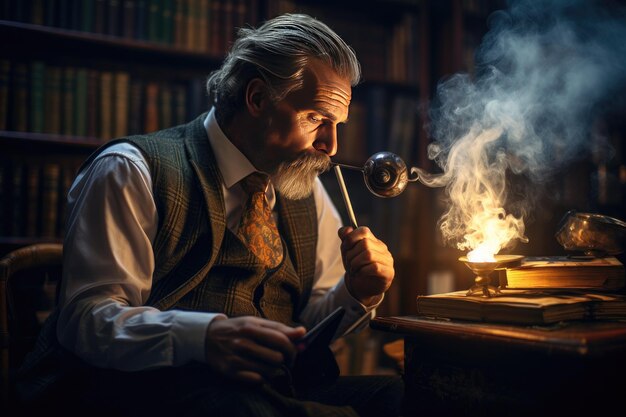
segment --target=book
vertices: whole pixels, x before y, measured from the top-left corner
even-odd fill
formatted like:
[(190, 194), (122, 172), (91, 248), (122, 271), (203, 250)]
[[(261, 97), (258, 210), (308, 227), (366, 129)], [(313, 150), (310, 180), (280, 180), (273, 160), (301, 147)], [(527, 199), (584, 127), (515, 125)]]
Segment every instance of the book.
[(74, 109), (76, 90), (76, 68), (71, 66), (63, 67), (62, 84), (62, 124), (61, 133), (67, 136), (71, 136), (75, 135), (75, 109)]
[(626, 281), (624, 265), (615, 257), (607, 257), (603, 258), (587, 257), (549, 256), (545, 257), (527, 257), (523, 259), (520, 266), (498, 270), (498, 276), (501, 288), (554, 288), (561, 289), (566, 288), (571, 289), (618, 290), (624, 288)]
[(74, 117), (75, 125), (73, 130), (75, 135), (81, 137), (87, 136), (87, 128), (88, 90), (88, 70), (85, 68), (76, 68), (76, 75), (75, 99), (73, 107), (75, 113)]
[(113, 114), (114, 124), (112, 129), (113, 137), (121, 137), (128, 134), (129, 106), (129, 102), (130, 76), (128, 72), (122, 71), (118, 71), (114, 73), (114, 93), (113, 102), (114, 100)]
[(147, 133), (157, 131), (159, 128), (159, 84), (155, 82), (148, 82), (145, 87), (144, 119), (144, 126), (143, 131)]
[(113, 98), (113, 71), (102, 71), (99, 75), (100, 86), (99, 93), (99, 128), (98, 137), (105, 142), (113, 138), (113, 106), (114, 105)]
[(34, 61), (31, 63), (30, 82), (30, 131), (40, 133), (44, 132), (44, 94), (45, 72), (45, 64), (40, 61)]
[(457, 291), (439, 294), (421, 295), (417, 297), (417, 307), (418, 315), (475, 321), (532, 325), (556, 323), (562, 321), (577, 320), (612, 319), (626, 319), (626, 295), (594, 292), (574, 291), (547, 291), (535, 289), (531, 290), (516, 290), (504, 289), (501, 294), (493, 297), (486, 297), (468, 296), (466, 291)]
[(626, 319), (626, 296), (622, 294), (599, 293), (576, 291), (563, 291), (559, 292), (538, 290), (503, 289), (501, 295), (490, 297), (467, 296), (467, 291), (460, 291), (438, 294), (417, 296), (417, 309), (419, 315), (434, 317), (489, 322), (532, 325), (556, 323), (561, 321), (599, 319)]
[(61, 117), (62, 95), (62, 71), (61, 67), (53, 66), (46, 66), (45, 72), (44, 89), (44, 129), (46, 133), (59, 134), (61, 133)]

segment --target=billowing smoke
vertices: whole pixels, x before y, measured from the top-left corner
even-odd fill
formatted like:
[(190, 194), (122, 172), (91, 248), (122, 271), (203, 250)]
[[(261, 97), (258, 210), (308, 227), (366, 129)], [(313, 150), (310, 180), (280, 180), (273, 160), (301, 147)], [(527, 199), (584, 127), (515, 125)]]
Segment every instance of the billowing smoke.
[(430, 129), (434, 142), (428, 147), (429, 158), (437, 162), (443, 174), (431, 176), (421, 172), (421, 181), (433, 186), (445, 186), (450, 208), (439, 221), (445, 243), (469, 250), (480, 248), (492, 254), (526, 240), (524, 218), (532, 207), (532, 194), (508, 196), (507, 178), (518, 176), (533, 184), (545, 182), (552, 175), (589, 151), (593, 120), (615, 104), (615, 97), (624, 96), (626, 81), (626, 14), (624, 8), (593, 0), (524, 0), (511, 2), (508, 9), (494, 13), (489, 20), (490, 29), (476, 54), (476, 75), (458, 74), (440, 83), (432, 108)]

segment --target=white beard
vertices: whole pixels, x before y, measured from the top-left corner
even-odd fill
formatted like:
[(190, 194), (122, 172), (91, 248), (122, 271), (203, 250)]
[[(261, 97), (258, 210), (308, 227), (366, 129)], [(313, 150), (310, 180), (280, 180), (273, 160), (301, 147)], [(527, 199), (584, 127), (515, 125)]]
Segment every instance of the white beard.
[(272, 177), (272, 181), (276, 189), (286, 198), (294, 200), (302, 199), (307, 197), (312, 193), (316, 178), (321, 173), (327, 171), (330, 167), (330, 158), (324, 155), (307, 153), (293, 161), (281, 163), (276, 172)]

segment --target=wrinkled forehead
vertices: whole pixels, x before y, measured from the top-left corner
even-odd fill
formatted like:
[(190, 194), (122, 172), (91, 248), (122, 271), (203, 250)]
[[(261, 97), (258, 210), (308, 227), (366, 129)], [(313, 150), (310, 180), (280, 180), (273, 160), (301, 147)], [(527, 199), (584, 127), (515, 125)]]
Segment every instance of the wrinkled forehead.
[(293, 102), (298, 108), (313, 107), (321, 107), (327, 112), (331, 112), (340, 121), (347, 119), (348, 108), (350, 104), (352, 95), (352, 88), (349, 79), (342, 77), (329, 66), (321, 61), (313, 59), (310, 63), (304, 70), (302, 87), (291, 94)]

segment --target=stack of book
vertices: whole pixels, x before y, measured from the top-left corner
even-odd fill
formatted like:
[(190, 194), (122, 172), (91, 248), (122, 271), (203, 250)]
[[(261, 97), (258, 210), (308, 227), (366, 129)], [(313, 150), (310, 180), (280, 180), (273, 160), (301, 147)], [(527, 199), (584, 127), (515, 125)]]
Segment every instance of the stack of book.
[(533, 325), (538, 324), (547, 324), (571, 320), (626, 320), (626, 281), (624, 265), (615, 257), (598, 258), (588, 257), (527, 257), (518, 266), (497, 271), (500, 285), (500, 293), (492, 297), (468, 296), (466, 291), (417, 296), (417, 306), (418, 314), (431, 317), (479, 321)]

